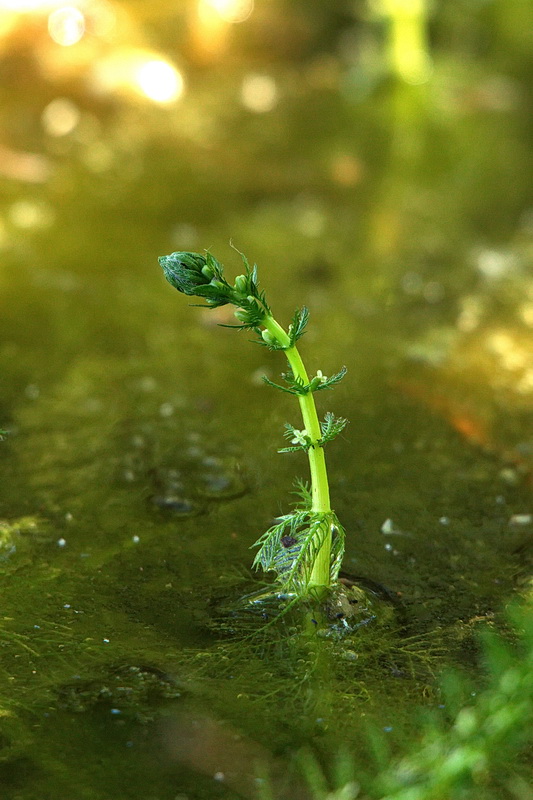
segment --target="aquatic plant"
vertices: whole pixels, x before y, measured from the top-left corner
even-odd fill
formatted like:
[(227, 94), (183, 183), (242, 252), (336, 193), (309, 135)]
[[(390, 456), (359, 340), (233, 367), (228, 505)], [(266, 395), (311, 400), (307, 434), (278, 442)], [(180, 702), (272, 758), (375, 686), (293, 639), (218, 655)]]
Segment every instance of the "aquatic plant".
[[(400, 729), (395, 739), (393, 727), (380, 729), (370, 726), (367, 731), (367, 745), (362, 752), (352, 753), (344, 743), (340, 743), (335, 756), (327, 759), (325, 765), (310, 748), (303, 748), (293, 755), (314, 800), (445, 800), (531, 800), (531, 747), (533, 740), (533, 617), (530, 602), (507, 610), (514, 641), (509, 642), (509, 636), (487, 628), (481, 637), (483, 669), (475, 684), (470, 677), (457, 671), (449, 671), (442, 679), (438, 708), (413, 711), (420, 719), (415, 735), (406, 738)], [(266, 775), (261, 783), (258, 800), (278, 800), (282, 799)]]
[(275, 320), (263, 290), (258, 286), (257, 267), (251, 268), (245, 256), (241, 253), (245, 271), (230, 284), (225, 278), (222, 265), (209, 253), (176, 252), (158, 259), (166, 278), (174, 288), (186, 295), (203, 299), (207, 307), (212, 309), (229, 304), (236, 306), (234, 314), (239, 324), (230, 326), (255, 333), (257, 342), (272, 351), (283, 351), (288, 363), (287, 370), (281, 374), (283, 384), (277, 384), (265, 377), (264, 381), (271, 386), (298, 399), (304, 428), (298, 429), (288, 422), (284, 427), (288, 445), (277, 452), (304, 451), (308, 456), (310, 472), (310, 486), (297, 480), (298, 502), (292, 512), (279, 517), (274, 525), (259, 538), (255, 545), (259, 548), (254, 560), (254, 567), (276, 572), (283, 592), (298, 597), (321, 595), (336, 582), (343, 556), (345, 532), (331, 507), (324, 446), (341, 433), (348, 421), (329, 412), (319, 421), (314, 399), (315, 392), (333, 388), (344, 377), (346, 368), (328, 377), (319, 370), (310, 379), (296, 344), (304, 333), (309, 319), (307, 307), (297, 308), (287, 331)]

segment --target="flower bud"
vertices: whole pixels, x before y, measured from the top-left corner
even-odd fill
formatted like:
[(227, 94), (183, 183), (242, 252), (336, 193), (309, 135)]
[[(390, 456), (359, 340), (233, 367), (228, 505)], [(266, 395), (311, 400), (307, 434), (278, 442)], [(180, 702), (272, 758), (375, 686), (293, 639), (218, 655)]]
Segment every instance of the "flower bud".
[(234, 313), (234, 315), (241, 323), (246, 324), (248, 323), (248, 312), (243, 309), (239, 308), (237, 308)]
[(247, 291), (248, 287), (248, 281), (244, 275), (238, 275), (235, 280), (235, 285), (234, 287), (236, 292), (241, 295), (246, 296)]
[(169, 283), (180, 292), (190, 296), (197, 296), (205, 298), (212, 307), (226, 304), (232, 301), (233, 290), (224, 279), (222, 266), (209, 252), (204, 255), (190, 252), (175, 252), (170, 255), (161, 257), (159, 262)]
[(277, 340), (268, 330), (264, 329), (263, 331), (262, 329), (261, 335), (266, 344), (270, 346), (273, 346), (278, 344)]
[(159, 262), (164, 272), (166, 278), (177, 290), (189, 295), (195, 294), (194, 289), (198, 286), (206, 283), (206, 276), (201, 272), (207, 263), (207, 259), (203, 256), (196, 253), (182, 252), (174, 252), (171, 255), (160, 257)]

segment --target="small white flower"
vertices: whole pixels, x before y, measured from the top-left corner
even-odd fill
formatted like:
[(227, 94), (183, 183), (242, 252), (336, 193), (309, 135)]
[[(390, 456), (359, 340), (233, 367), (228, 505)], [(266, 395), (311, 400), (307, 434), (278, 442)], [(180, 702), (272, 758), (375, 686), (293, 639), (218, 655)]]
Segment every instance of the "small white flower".
[(321, 370), (317, 370), (316, 377), (317, 378), (318, 378), (321, 384), (323, 384), (327, 382), (328, 378), (327, 376), (324, 376)]
[(301, 430), (293, 429), (292, 434), (293, 432), (293, 437), (291, 440), (291, 444), (299, 444), (304, 446), (308, 444), (309, 437), (308, 433), (306, 429)]

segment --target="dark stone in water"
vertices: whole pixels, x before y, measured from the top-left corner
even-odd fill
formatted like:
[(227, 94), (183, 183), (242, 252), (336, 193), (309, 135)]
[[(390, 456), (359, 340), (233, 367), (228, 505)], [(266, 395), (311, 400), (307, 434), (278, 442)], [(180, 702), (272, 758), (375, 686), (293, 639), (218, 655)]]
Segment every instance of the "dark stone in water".
[(177, 516), (187, 517), (196, 515), (204, 512), (208, 502), (227, 501), (240, 497), (248, 490), (242, 478), (238, 465), (233, 458), (222, 458), (204, 455), (191, 459), (189, 454), (185, 459), (177, 457), (176, 461), (172, 466), (162, 465), (148, 470), (153, 493), (150, 497), (150, 503)]
[(108, 709), (113, 715), (124, 715), (141, 722), (149, 721), (153, 718), (155, 706), (159, 702), (180, 697), (183, 691), (174, 678), (156, 667), (143, 665), (130, 665), (112, 666), (107, 673), (94, 680), (86, 680), (78, 679), (59, 688), (58, 696), (60, 707), (72, 712), (85, 712), (94, 708)]
[(199, 482), (197, 488), (199, 494), (208, 498), (215, 499), (232, 499), (240, 496), (245, 492), (245, 488), (241, 482), (234, 476), (224, 473), (206, 473), (199, 476)]
[(171, 511), (174, 515), (186, 517), (194, 516), (201, 513), (203, 510), (199, 504), (189, 499), (176, 496), (158, 496), (150, 497), (151, 502), (160, 509)]

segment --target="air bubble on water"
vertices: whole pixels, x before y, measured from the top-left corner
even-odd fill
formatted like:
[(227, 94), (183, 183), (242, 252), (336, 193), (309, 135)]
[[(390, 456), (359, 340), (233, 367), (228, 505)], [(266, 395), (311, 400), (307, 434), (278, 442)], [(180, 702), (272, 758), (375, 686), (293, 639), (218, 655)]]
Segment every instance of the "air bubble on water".
[(397, 527), (391, 518), (387, 518), (382, 525), (380, 531), (385, 535), (410, 536), (410, 534), (404, 531)]

